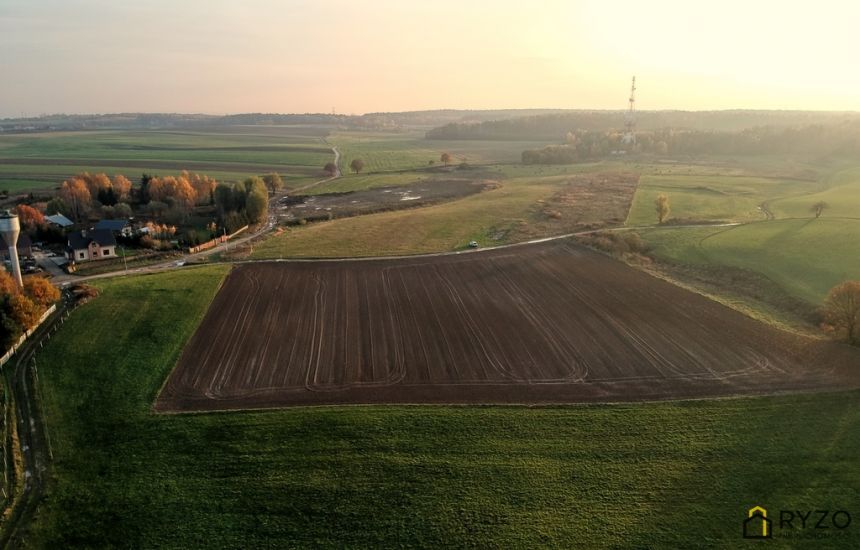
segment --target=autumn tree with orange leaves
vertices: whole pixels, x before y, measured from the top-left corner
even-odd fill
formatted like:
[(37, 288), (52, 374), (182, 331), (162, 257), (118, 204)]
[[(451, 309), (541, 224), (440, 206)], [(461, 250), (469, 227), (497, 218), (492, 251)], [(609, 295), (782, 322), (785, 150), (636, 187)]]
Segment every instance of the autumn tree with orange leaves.
[(130, 198), (132, 186), (131, 181), (123, 175), (118, 174), (114, 176), (112, 183), (113, 188), (119, 201), (126, 201)]
[(29, 277), (25, 280), (23, 291), (19, 288), (10, 274), (4, 270), (0, 270), (0, 343), (6, 349), (19, 338), (24, 331), (32, 329), (49, 306), (60, 298), (60, 292), (46, 279), (39, 277)]
[(53, 303), (60, 299), (60, 291), (46, 279), (42, 277), (28, 277), (24, 282), (24, 293), (29, 296), (32, 301), (41, 307), (46, 308)]
[(187, 171), (182, 171), (180, 178), (186, 179), (190, 184), (195, 193), (197, 204), (208, 204), (212, 203), (213, 199), (214, 190), (217, 185), (217, 180), (208, 176), (195, 173), (190, 173)]
[(45, 223), (44, 215), (37, 209), (25, 204), (20, 204), (15, 207), (15, 210), (18, 216), (21, 226), (27, 230), (31, 230)]
[(18, 289), (16, 284), (10, 273), (4, 270), (0, 270), (0, 296), (3, 296), (15, 293)]
[(168, 203), (172, 202), (178, 206), (187, 209), (193, 207), (198, 197), (187, 178), (181, 177), (168, 176), (163, 178), (155, 177), (150, 180), (147, 189), (150, 200)]
[(92, 196), (84, 179), (75, 177), (63, 182), (61, 186), (58, 194), (68, 207), (75, 221), (79, 222), (83, 220), (89, 211), (92, 205)]

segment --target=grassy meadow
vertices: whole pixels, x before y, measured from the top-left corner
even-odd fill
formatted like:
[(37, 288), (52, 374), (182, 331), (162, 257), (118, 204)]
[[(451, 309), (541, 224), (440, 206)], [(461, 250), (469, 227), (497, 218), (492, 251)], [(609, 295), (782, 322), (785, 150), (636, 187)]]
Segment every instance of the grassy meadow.
[(388, 173), (362, 173), (356, 174), (344, 172), (343, 177), (321, 183), (302, 191), (302, 193), (307, 195), (356, 191), (388, 186), (406, 185), (429, 177), (428, 172), (412, 171), (396, 171)]
[(819, 188), (816, 182), (785, 180), (773, 178), (742, 176), (710, 175), (681, 176), (677, 175), (643, 175), (626, 223), (631, 226), (653, 225), (657, 222), (654, 204), (656, 197), (662, 193), (670, 197), (672, 218), (706, 222), (710, 221), (745, 222), (764, 220), (766, 216), (761, 205), (780, 197), (809, 194)]
[(424, 131), (407, 131), (400, 133), (366, 132), (350, 132), (340, 131), (332, 134), (327, 141), (337, 146), (341, 154), (341, 168), (344, 173), (349, 172), (349, 164), (354, 157), (364, 159), (366, 172), (383, 172), (401, 170), (412, 170), (441, 164), (440, 156), (447, 151), (452, 157), (451, 164), (466, 163), (476, 165), (504, 163), (519, 163), (523, 150), (545, 144), (541, 142), (495, 141), (469, 140), (424, 140)]
[(795, 296), (814, 304), (821, 303), (829, 289), (846, 279), (860, 280), (860, 219), (805, 219), (801, 218), (752, 223), (728, 228), (671, 228), (650, 230), (642, 233), (643, 238), (654, 245), (654, 254), (659, 258), (690, 264), (737, 267), (761, 273)]
[[(568, 216), (562, 205), (560, 218), (549, 217), (543, 208), (567, 188), (568, 176), (538, 176), (538, 168), (532, 168), (532, 176), (502, 179), (497, 188), (449, 202), (420, 208), (392, 211), (285, 228), (279, 233), (255, 245), (251, 258), (375, 256), (441, 252), (465, 249), (472, 239), (484, 246), (498, 245), (571, 232), (581, 228), (576, 218)], [(595, 206), (592, 216), (598, 221), (608, 213)], [(492, 177), (493, 170), (478, 175)]]
[[(759, 274), (790, 295), (813, 305), (820, 305), (830, 288), (845, 280), (860, 279), (860, 243), (856, 237), (860, 232), (860, 168), (845, 166), (845, 162), (833, 161), (820, 165), (816, 180), (739, 175), (725, 176), (693, 175), (648, 175), (642, 177), (627, 222), (628, 226), (653, 225), (655, 221), (654, 200), (658, 193), (667, 193), (671, 204), (671, 218), (697, 222), (740, 222), (739, 226), (706, 228), (676, 226), (648, 229), (641, 232), (657, 258), (676, 263), (716, 269), (726, 266)], [(820, 200), (829, 204), (820, 219), (815, 219), (809, 208)], [(765, 209), (770, 212), (772, 219), (768, 219)]]
[(810, 205), (823, 201), (828, 205), (823, 214), (826, 218), (849, 218), (860, 219), (860, 167), (855, 167), (838, 171), (826, 177), (819, 186), (822, 190), (801, 196), (792, 196), (778, 199), (772, 202), (771, 207), (777, 217), (810, 217)]
[(294, 187), (320, 179), (323, 165), (333, 159), (331, 148), (315, 131), (302, 136), (303, 128), (283, 127), (279, 133), (268, 127), (258, 128), (237, 126), (229, 129), (161, 130), (112, 130), (0, 135), (0, 189), (15, 191), (56, 187), (67, 177), (83, 171), (123, 174), (136, 182), (143, 172), (167, 175), (186, 169), (203, 173), (224, 181), (237, 181), (252, 176), (276, 170), (284, 176), (286, 185)]
[[(157, 547), (388, 547), (397, 546), (730, 548), (741, 545), (741, 523), (748, 508), (757, 504), (772, 509), (854, 509), (860, 478), (855, 459), (860, 451), (860, 413), (857, 392), (726, 400), (562, 407), (330, 407), (188, 415), (153, 415), (150, 406), (228, 269), (222, 265), (98, 282), (103, 295), (78, 310), (37, 356), (45, 412), (54, 455), (47, 495), (34, 522), (27, 527), (25, 543), (32, 547), (106, 546)], [(782, 548), (814, 545), (852, 549), (860, 546), (860, 529), (845, 530), (778, 532), (768, 545)]]

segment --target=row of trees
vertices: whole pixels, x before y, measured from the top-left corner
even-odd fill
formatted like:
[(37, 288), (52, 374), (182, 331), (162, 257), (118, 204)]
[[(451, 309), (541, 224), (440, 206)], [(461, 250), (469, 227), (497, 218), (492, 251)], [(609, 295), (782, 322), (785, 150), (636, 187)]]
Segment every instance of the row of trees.
[(602, 131), (586, 130), (568, 131), (565, 135), (564, 143), (523, 151), (521, 160), (525, 164), (567, 164), (606, 156), (618, 151), (661, 155), (672, 154), (720, 154), (743, 155), (778, 154), (820, 154), (853, 155), (860, 154), (860, 120), (838, 124), (796, 127), (756, 127), (737, 132), (662, 129), (636, 133), (636, 143), (630, 144), (624, 143), (624, 134), (617, 131)]
[(113, 180), (103, 173), (93, 174), (85, 172), (64, 181), (61, 185), (57, 196), (48, 203), (48, 214), (61, 213), (76, 221), (81, 221), (89, 214), (96, 202), (100, 205), (112, 206), (122, 203), (127, 203), (131, 198), (132, 182), (122, 175), (115, 175)]
[(0, 270), (0, 338), (4, 350), (9, 348), (25, 331), (34, 327), (45, 310), (60, 298), (60, 293), (52, 284), (42, 277), (28, 277), (24, 282), (24, 290), (19, 289), (11, 275), (4, 270)]
[(171, 176), (161, 177), (144, 174), (141, 180), (140, 195), (140, 203), (145, 204), (151, 201), (158, 201), (167, 204), (171, 207), (177, 207), (187, 210), (198, 204), (211, 204), (213, 200), (213, 193), (218, 181), (208, 176), (182, 171), (179, 176)]
[[(752, 128), (771, 128), (776, 129), (797, 128), (813, 126), (830, 127), (860, 122), (860, 115), (855, 113), (823, 112), (734, 110), (730, 111), (693, 112), (675, 111), (637, 111), (637, 129), (646, 133), (668, 128), (709, 133), (737, 133)], [(477, 139), (482, 140), (545, 141), (558, 139), (572, 128), (596, 132), (618, 131), (623, 127), (624, 115), (618, 111), (576, 111), (578, 112), (553, 113), (477, 122), (454, 122), (434, 129), (425, 134), (428, 139), (460, 140)]]
[(112, 178), (103, 173), (93, 174), (86, 172), (77, 175), (63, 182), (57, 195), (47, 203), (46, 210), (48, 214), (60, 213), (77, 222), (85, 221), (94, 211), (99, 211), (104, 217), (127, 218), (133, 214), (132, 202), (144, 205), (155, 203), (152, 209), (158, 212), (174, 209), (186, 214), (193, 206), (200, 204), (211, 204), (217, 181), (210, 176), (184, 171), (178, 176), (159, 177), (147, 174), (142, 175), (140, 187), (135, 189), (129, 179), (122, 175), (117, 175)]

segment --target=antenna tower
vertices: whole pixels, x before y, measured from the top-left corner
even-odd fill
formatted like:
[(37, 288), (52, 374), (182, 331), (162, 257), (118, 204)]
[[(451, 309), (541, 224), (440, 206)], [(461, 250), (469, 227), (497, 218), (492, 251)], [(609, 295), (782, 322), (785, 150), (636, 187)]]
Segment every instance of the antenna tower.
[(636, 81), (636, 77), (633, 75), (631, 86), (629, 100), (629, 106), (625, 116), (625, 127), (626, 131), (622, 141), (626, 144), (635, 144), (636, 141), (635, 136), (635, 128), (636, 124), (635, 113), (635, 101)]

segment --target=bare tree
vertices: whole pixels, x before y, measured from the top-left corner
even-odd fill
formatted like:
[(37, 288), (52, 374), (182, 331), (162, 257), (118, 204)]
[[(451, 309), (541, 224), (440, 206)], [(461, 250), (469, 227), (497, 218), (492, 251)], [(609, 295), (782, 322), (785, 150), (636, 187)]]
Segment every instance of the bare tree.
[(667, 195), (662, 193), (657, 196), (655, 203), (655, 208), (658, 218), (658, 223), (663, 224), (669, 216), (670, 210), (670, 206), (669, 199)]
[(812, 205), (810, 209), (811, 212), (814, 213), (816, 219), (820, 217), (825, 209), (829, 207), (827, 203), (823, 201), (819, 201)]
[(836, 286), (830, 290), (826, 298), (823, 312), (826, 324), (837, 334), (843, 337), (852, 345), (860, 345), (860, 281), (846, 281)]
[(337, 169), (336, 165), (332, 162), (328, 162), (324, 167), (324, 172), (333, 177), (337, 174)]
[(450, 153), (445, 152), (441, 154), (440, 158), (441, 162), (445, 164), (446, 166), (450, 164), (452, 157)]

